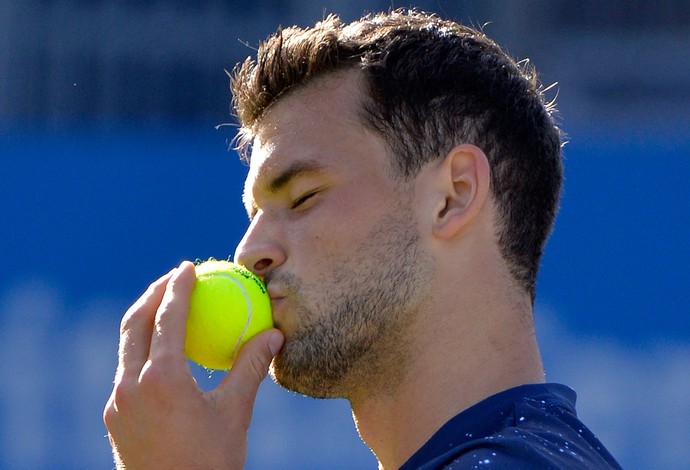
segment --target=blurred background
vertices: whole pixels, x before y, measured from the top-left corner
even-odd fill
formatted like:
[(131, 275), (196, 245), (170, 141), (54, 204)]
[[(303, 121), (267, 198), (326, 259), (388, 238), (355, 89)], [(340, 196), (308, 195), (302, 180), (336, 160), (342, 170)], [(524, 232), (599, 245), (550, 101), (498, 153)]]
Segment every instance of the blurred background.
[[(120, 316), (150, 282), (183, 260), (231, 255), (247, 224), (239, 197), (246, 170), (229, 146), (235, 132), (230, 114), (226, 71), (253, 52), (260, 40), (281, 25), (309, 25), (333, 11), (349, 22), (366, 12), (412, 5), (483, 29), (517, 58), (531, 58), (546, 85), (556, 82), (562, 123), (570, 138), (565, 148), (567, 182), (560, 216), (546, 252), (538, 288), (536, 316), (549, 380), (567, 383), (578, 391), (580, 415), (626, 468), (690, 468), (690, 186), (690, 2), (683, 0), (527, 0), (445, 1), (271, 0), (256, 2), (233, 0), (0, 0), (0, 250), (4, 268), (0, 270), (0, 469), (78, 469), (113, 468), (101, 414), (114, 374)], [(261, 388), (251, 432), (247, 469), (333, 469), (376, 468), (375, 458), (357, 437), (346, 402), (313, 400), (284, 392), (267, 379)], [(218, 383), (219, 375), (195, 370), (205, 388)]]

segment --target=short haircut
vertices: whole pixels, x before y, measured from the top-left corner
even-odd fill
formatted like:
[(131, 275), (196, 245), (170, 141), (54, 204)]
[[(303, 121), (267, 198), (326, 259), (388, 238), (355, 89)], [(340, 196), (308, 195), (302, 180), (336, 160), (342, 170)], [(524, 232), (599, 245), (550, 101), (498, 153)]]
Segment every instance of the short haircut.
[(496, 231), (500, 251), (512, 276), (534, 299), (536, 278), (543, 249), (558, 209), (562, 180), (562, 134), (554, 119), (554, 101), (547, 102), (536, 72), (527, 60), (516, 62), (482, 31), (415, 10), (398, 9), (387, 13), (371, 14), (349, 24), (343, 24), (337, 16), (331, 15), (311, 28), (292, 27), (281, 29), (261, 43), (255, 60), (250, 57), (236, 67), (231, 75), (234, 109), (240, 121), (239, 149), (247, 155), (254, 135), (269, 107), (282, 96), (326, 74), (347, 69), (360, 69), (364, 77), (361, 117), (364, 125), (380, 134), (388, 146), (395, 170), (405, 178), (413, 178), (427, 162), (445, 157), (454, 146), (464, 143), (476, 145), (487, 155), (491, 170), (491, 193), (499, 212)]

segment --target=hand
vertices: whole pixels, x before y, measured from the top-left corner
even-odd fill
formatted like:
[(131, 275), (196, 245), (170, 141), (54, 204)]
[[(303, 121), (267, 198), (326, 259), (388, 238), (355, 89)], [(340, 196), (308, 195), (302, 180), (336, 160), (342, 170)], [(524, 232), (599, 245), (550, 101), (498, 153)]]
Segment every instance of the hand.
[(266, 375), (272, 358), (282, 346), (284, 336), (274, 329), (256, 336), (242, 349), (231, 370), (216, 389), (204, 392), (197, 386), (184, 353), (184, 345), (189, 299), (195, 280), (193, 263), (185, 262), (176, 269), (156, 281), (126, 313), (121, 324), (118, 366), (113, 390), (104, 410), (104, 418), (118, 468), (136, 469), (242, 469), (246, 458), (247, 434), (259, 385)]

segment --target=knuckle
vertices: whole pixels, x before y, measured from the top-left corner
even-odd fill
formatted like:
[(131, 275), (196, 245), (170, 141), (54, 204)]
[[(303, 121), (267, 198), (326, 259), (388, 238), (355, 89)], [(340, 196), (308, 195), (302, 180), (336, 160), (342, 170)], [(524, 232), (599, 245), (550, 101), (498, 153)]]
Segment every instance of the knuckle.
[(149, 361), (144, 365), (139, 378), (139, 386), (145, 391), (155, 391), (163, 387), (163, 385), (166, 381), (167, 376), (157, 362)]
[(269, 362), (265, 359), (264, 355), (259, 355), (252, 357), (250, 363), (252, 372), (260, 382), (265, 377), (268, 371)]
[(116, 413), (122, 409), (128, 409), (132, 404), (136, 396), (136, 388), (128, 382), (121, 382), (114, 387), (114, 388), (109, 401), (106, 406), (106, 410), (110, 409)]
[(136, 398), (136, 390), (134, 385), (127, 381), (118, 381), (115, 385), (103, 411), (103, 420), (109, 430), (121, 419), (123, 413), (127, 413), (127, 411), (133, 409)]
[(122, 333), (128, 331), (133, 328), (147, 315), (147, 311), (152, 307), (151, 302), (152, 298), (155, 298), (155, 292), (162, 287), (158, 282), (153, 282), (147, 289), (129, 308), (122, 317), (120, 325), (120, 332)]
[(143, 394), (159, 397), (171, 393), (179, 392), (182, 383), (180, 374), (175, 368), (170, 366), (171, 361), (167, 360), (165, 356), (155, 358), (157, 360), (149, 360), (144, 366), (140, 374), (138, 386), (140, 387)]
[(120, 334), (123, 335), (136, 328), (136, 324), (140, 322), (140, 317), (143, 315), (140, 303), (135, 303), (126, 311), (121, 320), (120, 325)]
[(123, 335), (128, 332), (132, 328), (133, 318), (134, 313), (133, 315), (132, 309), (129, 309), (122, 318), (120, 324), (120, 334)]
[(115, 421), (117, 417), (117, 410), (114, 403), (114, 394), (111, 395), (109, 399), (104, 408), (102, 416), (103, 421), (107, 428), (111, 428)]

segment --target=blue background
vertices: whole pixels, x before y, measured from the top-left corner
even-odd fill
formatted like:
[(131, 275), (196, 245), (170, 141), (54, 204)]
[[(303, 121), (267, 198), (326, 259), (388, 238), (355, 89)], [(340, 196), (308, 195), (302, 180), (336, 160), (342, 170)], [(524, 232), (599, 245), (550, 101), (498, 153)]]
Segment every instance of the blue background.
[[(239, 198), (246, 169), (229, 146), (235, 128), (214, 126), (228, 120), (226, 79), (220, 67), (214, 80), (214, 109), (185, 119), (183, 102), (179, 118), (130, 103), (115, 115), (93, 116), (86, 112), (55, 120), (35, 112), (4, 114), (0, 124), (0, 305), (0, 468), (109, 468), (113, 466), (101, 412), (112, 386), (120, 316), (150, 282), (184, 259), (225, 258), (232, 254), (248, 223)], [(688, 468), (690, 462), (690, 334), (688, 272), (690, 264), (690, 124), (652, 110), (640, 118), (611, 120), (595, 113), (586, 114), (567, 98), (561, 108), (570, 143), (565, 146), (566, 183), (561, 212), (545, 255), (538, 287), (536, 316), (548, 379), (572, 385), (579, 393), (580, 414), (626, 468)], [(376, 461), (356, 434), (346, 402), (314, 400), (285, 392), (266, 380), (262, 386), (251, 431), (247, 468), (376, 468)], [(299, 12), (267, 9), (260, 31), (250, 33), (258, 40), (277, 26), (306, 17), (305, 25), (321, 16), (322, 10), (312, 5)], [(67, 92), (80, 96), (89, 87), (77, 72), (60, 77)], [(204, 387), (213, 387), (220, 377), (195, 370)], [(226, 55), (223, 66), (230, 68), (242, 56)], [(5, 76), (13, 73), (6, 63), (0, 71)], [(365, 9), (351, 7), (351, 18)], [(568, 120), (570, 107), (576, 118)]]

